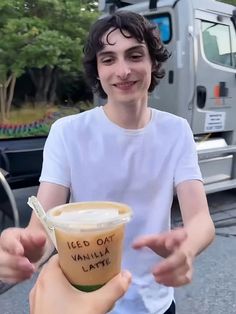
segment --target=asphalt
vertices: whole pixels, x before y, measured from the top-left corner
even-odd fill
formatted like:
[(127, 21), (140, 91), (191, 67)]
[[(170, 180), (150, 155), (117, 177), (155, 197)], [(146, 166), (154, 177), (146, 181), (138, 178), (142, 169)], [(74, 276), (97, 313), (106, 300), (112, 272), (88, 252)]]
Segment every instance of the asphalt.
[[(213, 244), (196, 259), (195, 264), (195, 269), (193, 282), (187, 286), (176, 289), (175, 295), (177, 307), (177, 314), (236, 314), (236, 273), (235, 269), (236, 263), (236, 190), (229, 191), (208, 195), (208, 200), (211, 214), (216, 226), (216, 238)], [(36, 279), (37, 273), (32, 279), (12, 287), (0, 295), (0, 314), (20, 314), (29, 313), (28, 294)], [(18, 206), (20, 211), (21, 225), (23, 226), (27, 224), (30, 214), (30, 210), (26, 204), (28, 196), (36, 194), (36, 188), (28, 189), (14, 191)], [(177, 202), (173, 204), (173, 226), (181, 224), (180, 215)], [(130, 314), (136, 313), (126, 313)]]

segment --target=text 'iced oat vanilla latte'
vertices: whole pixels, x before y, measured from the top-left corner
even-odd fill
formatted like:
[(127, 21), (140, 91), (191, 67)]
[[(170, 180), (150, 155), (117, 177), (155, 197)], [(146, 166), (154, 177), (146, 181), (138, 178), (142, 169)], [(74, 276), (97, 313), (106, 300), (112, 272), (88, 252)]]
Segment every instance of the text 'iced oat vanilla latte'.
[(125, 224), (131, 219), (132, 211), (126, 204), (111, 202), (82, 202), (80, 203), (72, 203), (59, 206), (52, 209), (47, 213), (47, 221), (54, 229), (59, 257), (60, 265), (68, 280), (78, 289), (84, 291), (92, 291), (99, 288), (120, 272), (121, 268), (122, 250), (124, 236)]

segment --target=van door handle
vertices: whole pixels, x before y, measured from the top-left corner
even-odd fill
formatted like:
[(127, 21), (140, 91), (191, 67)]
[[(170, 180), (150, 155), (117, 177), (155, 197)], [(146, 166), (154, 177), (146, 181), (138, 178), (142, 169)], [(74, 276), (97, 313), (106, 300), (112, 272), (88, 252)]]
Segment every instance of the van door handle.
[(226, 85), (226, 82), (220, 82), (219, 85), (219, 89), (220, 87), (219, 92), (219, 96), (222, 97), (227, 97), (228, 95), (228, 89)]
[(197, 86), (197, 106), (202, 109), (203, 108), (205, 107), (207, 92), (206, 87), (202, 86)]
[(172, 69), (170, 72), (169, 70), (168, 76), (168, 80), (169, 84), (173, 84), (174, 82), (174, 72)]

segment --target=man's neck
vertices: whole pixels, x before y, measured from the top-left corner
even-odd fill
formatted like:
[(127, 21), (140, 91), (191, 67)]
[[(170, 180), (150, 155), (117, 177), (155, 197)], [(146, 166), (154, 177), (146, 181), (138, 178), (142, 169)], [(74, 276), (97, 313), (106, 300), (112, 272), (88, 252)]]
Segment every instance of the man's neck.
[(138, 105), (136, 104), (127, 104), (123, 105), (119, 104), (113, 104), (108, 102), (107, 104), (103, 106), (104, 111), (108, 118), (114, 123), (123, 128), (128, 129), (137, 129), (144, 128), (149, 122), (151, 118), (151, 111), (149, 107), (148, 108), (146, 104), (147, 103)]

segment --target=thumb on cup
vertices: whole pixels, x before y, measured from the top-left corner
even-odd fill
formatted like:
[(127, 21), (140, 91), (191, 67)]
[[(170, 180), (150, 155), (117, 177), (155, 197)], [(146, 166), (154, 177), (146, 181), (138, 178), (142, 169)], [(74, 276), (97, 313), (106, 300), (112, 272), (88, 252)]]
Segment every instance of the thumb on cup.
[[(96, 294), (96, 295), (93, 300), (96, 301), (97, 310), (99, 314), (106, 313), (111, 310), (115, 302), (119, 299), (125, 294), (129, 287), (131, 282), (132, 276), (130, 272), (125, 270), (118, 274), (101, 288), (93, 293)], [(104, 303), (104, 299), (106, 300)]]

